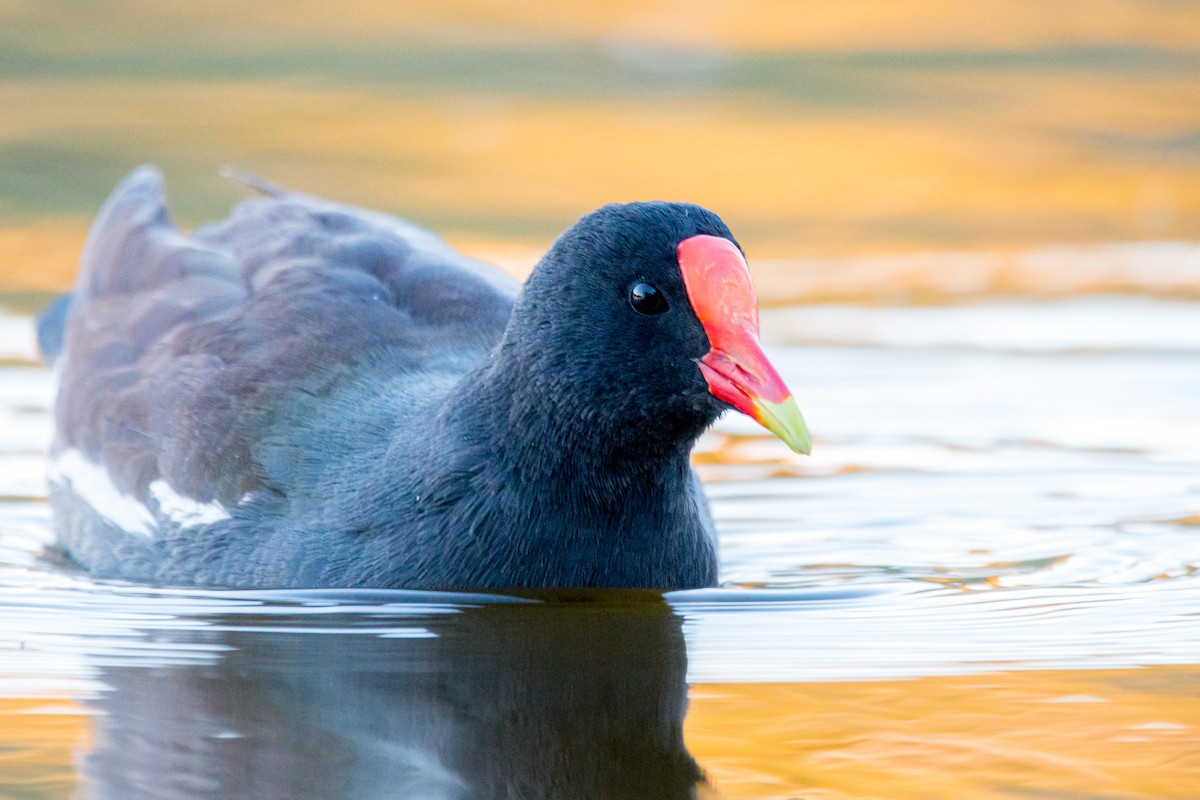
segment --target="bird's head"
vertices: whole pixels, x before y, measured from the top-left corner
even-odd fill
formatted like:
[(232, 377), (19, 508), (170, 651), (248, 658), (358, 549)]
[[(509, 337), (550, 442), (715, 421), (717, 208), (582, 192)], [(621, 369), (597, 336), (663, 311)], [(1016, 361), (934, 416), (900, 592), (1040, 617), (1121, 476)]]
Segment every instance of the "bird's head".
[(523, 330), (529, 357), (540, 361), (549, 399), (552, 388), (593, 399), (594, 414), (612, 416), (606, 422), (640, 427), (646, 439), (695, 437), (729, 406), (755, 419), (797, 452), (809, 453), (812, 441), (802, 416), (787, 387), (760, 345), (757, 301), (743, 253), (721, 218), (697, 205), (652, 202), (608, 205), (584, 217), (560, 236), (528, 281), (514, 315)]

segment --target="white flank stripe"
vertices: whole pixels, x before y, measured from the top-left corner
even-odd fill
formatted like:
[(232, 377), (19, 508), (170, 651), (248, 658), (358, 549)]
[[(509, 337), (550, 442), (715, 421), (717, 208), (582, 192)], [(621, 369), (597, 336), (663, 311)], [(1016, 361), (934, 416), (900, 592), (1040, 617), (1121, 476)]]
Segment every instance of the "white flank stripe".
[(203, 503), (192, 498), (178, 494), (165, 480), (159, 479), (149, 485), (149, 491), (158, 503), (160, 512), (184, 528), (205, 524), (210, 524), (230, 517), (228, 509), (216, 502)]
[(113, 483), (105, 467), (88, 460), (80, 451), (72, 449), (62, 452), (56, 460), (49, 476), (52, 482), (69, 484), (76, 495), (91, 506), (96, 512), (127, 532), (152, 537), (155, 526), (154, 517), (146, 506), (135, 499), (121, 493)]

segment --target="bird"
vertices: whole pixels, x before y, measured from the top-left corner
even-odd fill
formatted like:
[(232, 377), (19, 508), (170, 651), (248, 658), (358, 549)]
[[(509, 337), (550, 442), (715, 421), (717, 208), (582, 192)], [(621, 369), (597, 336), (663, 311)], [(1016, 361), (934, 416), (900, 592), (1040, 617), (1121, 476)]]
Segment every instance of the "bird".
[(86, 239), (74, 288), (39, 321), (40, 342), (58, 377), (48, 488), (60, 547), (77, 566), (95, 578), (171, 586), (252, 588), (345, 587), (478, 591), (556, 588), (688, 589), (715, 585), (719, 580), (714, 522), (689, 456), (698, 437), (727, 409), (747, 413), (798, 453), (809, 453), (812, 439), (797, 404), (760, 344), (757, 301), (744, 253), (723, 220), (696, 204), (656, 201), (609, 204), (583, 216), (556, 239), (523, 284), (494, 267), (469, 258), (412, 222), (295, 192), (239, 170), (226, 173), (258, 194), (236, 205), (227, 219), (181, 232), (168, 210), (161, 171), (146, 164), (125, 177), (102, 207)]

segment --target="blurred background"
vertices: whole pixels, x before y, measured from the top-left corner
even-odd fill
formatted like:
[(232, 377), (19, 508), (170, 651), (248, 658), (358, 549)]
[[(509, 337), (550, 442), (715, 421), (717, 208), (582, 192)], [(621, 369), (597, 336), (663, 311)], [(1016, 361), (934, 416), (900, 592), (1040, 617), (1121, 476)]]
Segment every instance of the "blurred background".
[[(1186, 0), (1012, 0), (808, 2), (695, 0), (588, 3), (492, 2), (322, 3), (312, 2), (0, 0), (0, 283), (7, 289), (59, 289), (69, 283), (89, 220), (113, 185), (136, 164), (153, 161), (165, 169), (174, 210), (184, 226), (222, 215), (240, 194), (216, 175), (220, 164), (235, 164), (302, 190), (407, 216), (521, 272), (572, 219), (604, 202), (654, 198), (696, 201), (723, 214), (759, 266), (767, 300), (952, 294), (989, 289), (1059, 292), (1129, 287), (1141, 263), (1128, 252), (1101, 249), (1085, 264), (1031, 256), (1032, 247), (1200, 238), (1200, 4)], [(1157, 291), (1195, 290), (1195, 285), (1161, 275), (1146, 281)], [(937, 257), (871, 264), (861, 256), (930, 253)], [(1163, 268), (1181, 269), (1177, 252)]]

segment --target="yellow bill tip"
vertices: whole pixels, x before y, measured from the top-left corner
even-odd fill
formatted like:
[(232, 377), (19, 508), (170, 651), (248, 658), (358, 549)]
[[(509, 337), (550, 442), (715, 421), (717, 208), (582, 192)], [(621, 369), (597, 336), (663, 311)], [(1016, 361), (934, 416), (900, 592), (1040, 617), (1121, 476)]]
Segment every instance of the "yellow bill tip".
[(789, 395), (779, 404), (760, 399), (754, 401), (755, 419), (791, 448), (795, 452), (806, 455), (810, 454), (812, 446), (812, 438), (804, 419), (793, 398)]

